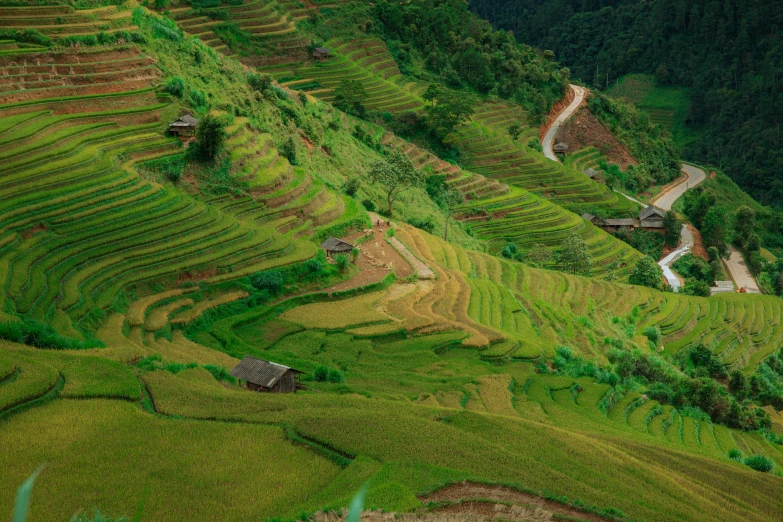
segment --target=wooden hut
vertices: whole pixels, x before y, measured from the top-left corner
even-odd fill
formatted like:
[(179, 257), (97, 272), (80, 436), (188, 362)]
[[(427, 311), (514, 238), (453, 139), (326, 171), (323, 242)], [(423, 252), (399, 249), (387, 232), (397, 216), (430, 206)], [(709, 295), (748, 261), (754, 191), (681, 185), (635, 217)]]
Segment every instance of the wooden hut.
[(651, 205), (643, 209), (639, 214), (640, 228), (648, 230), (663, 230), (664, 228), (663, 222), (667, 212)]
[(330, 56), (330, 50), (325, 47), (317, 47), (312, 52), (312, 56), (314, 60), (319, 61), (323, 61), (327, 60)]
[(354, 246), (346, 242), (334, 237), (330, 237), (321, 243), (320, 247), (324, 249), (328, 257), (343, 253), (347, 254), (353, 252)]
[(231, 370), (230, 374), (239, 380), (240, 385), (244, 380), (248, 389), (261, 392), (286, 393), (296, 392), (299, 381), (299, 375), (304, 372), (279, 364), (249, 356), (245, 356), (238, 365)]
[(169, 131), (180, 136), (191, 136), (195, 135), (196, 130), (199, 120), (190, 115), (185, 115), (170, 123), (168, 127)]
[(554, 145), (553, 150), (556, 154), (566, 154), (569, 148), (568, 144), (564, 142), (559, 142)]
[(601, 227), (605, 230), (609, 232), (632, 231), (636, 227), (636, 223), (634, 219), (630, 218), (625, 218), (623, 219), (607, 219), (603, 220)]

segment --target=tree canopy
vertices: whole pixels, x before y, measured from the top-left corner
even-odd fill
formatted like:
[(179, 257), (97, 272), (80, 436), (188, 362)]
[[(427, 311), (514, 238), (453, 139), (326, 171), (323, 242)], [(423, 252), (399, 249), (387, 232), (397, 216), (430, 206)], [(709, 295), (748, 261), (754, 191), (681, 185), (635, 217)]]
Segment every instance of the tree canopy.
[(370, 182), (382, 186), (386, 194), (389, 216), (393, 216), (393, 203), (401, 193), (410, 188), (424, 185), (424, 176), (418, 171), (415, 168), (408, 157), (400, 151), (393, 150), (387, 159), (376, 162), (372, 164), (367, 175)]

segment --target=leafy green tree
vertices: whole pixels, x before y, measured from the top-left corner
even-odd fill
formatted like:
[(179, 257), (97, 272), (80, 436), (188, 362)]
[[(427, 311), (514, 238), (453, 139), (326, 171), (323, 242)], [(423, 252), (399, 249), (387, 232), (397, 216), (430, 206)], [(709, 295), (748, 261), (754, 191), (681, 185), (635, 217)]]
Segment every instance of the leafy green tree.
[(701, 229), (703, 240), (708, 247), (715, 247), (723, 257), (728, 253), (728, 246), (725, 240), (726, 233), (725, 230), (725, 218), (722, 212), (716, 207), (712, 207), (707, 212), (704, 218)]
[(385, 190), (388, 208), (388, 214), (391, 218), (393, 214), (393, 204), (400, 194), (406, 190), (415, 187), (421, 187), (424, 183), (424, 176), (418, 171), (415, 168), (407, 156), (396, 150), (391, 152), (387, 159), (373, 163), (367, 175), (369, 183), (379, 185)]
[(747, 205), (743, 205), (738, 208), (735, 213), (734, 226), (735, 237), (740, 246), (745, 246), (751, 235), (754, 231), (756, 218), (755, 212)]
[(668, 246), (673, 247), (677, 246), (681, 234), (682, 224), (673, 210), (666, 213), (663, 221), (664, 233), (664, 243)]
[(194, 145), (200, 158), (205, 161), (213, 161), (223, 149), (227, 137), (226, 126), (226, 121), (221, 117), (209, 113), (205, 117), (200, 120), (196, 130), (196, 138)]
[(267, 73), (261, 73), (253, 72), (248, 75), (248, 84), (255, 90), (259, 92), (264, 93), (272, 86), (273, 77)]
[(636, 264), (629, 278), (630, 284), (641, 285), (660, 290), (662, 285), (662, 273), (660, 268), (654, 260), (648, 256), (643, 256)]
[(592, 268), (592, 262), (586, 245), (582, 239), (576, 234), (572, 234), (564, 243), (558, 255), (557, 263), (560, 270), (571, 274), (588, 276)]
[(444, 91), (441, 85), (437, 83), (431, 83), (427, 88), (422, 95), (423, 99), (431, 102), (431, 105), (434, 106), (437, 99), (441, 97)]
[(523, 132), (524, 128), (519, 122), (514, 122), (507, 128), (507, 132), (509, 136), (510, 136), (512, 140), (516, 141)]
[(364, 105), (367, 99), (367, 94), (361, 82), (354, 80), (342, 80), (338, 86), (334, 91), (333, 105), (348, 114), (363, 118), (366, 112)]
[(470, 117), (473, 113), (475, 105), (475, 101), (471, 97), (461, 93), (444, 92), (438, 99), (437, 103), (426, 108), (426, 122), (432, 134), (444, 144), (453, 144), (456, 140), (454, 132), (458, 126), (465, 122), (469, 121)]

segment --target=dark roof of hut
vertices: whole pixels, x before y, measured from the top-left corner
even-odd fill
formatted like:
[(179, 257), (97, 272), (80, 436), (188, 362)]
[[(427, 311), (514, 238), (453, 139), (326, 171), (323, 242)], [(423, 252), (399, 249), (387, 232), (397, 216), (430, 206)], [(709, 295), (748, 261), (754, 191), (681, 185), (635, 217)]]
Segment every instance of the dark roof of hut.
[(563, 142), (559, 142), (554, 145), (553, 149), (557, 152), (563, 152), (567, 151), (569, 147), (567, 143)]
[(650, 205), (640, 211), (639, 216), (640, 219), (644, 220), (656, 215), (660, 216), (662, 218), (666, 216), (666, 212), (654, 206)]
[(592, 222), (595, 217), (597, 217), (589, 213), (585, 213), (581, 215), (582, 218), (588, 221), (590, 221)]
[(321, 243), (320, 247), (328, 251), (336, 252), (353, 251), (354, 246), (346, 242), (334, 237), (330, 237)]
[(628, 218), (622, 219), (607, 219), (603, 221), (606, 226), (634, 226), (635, 224), (634, 219)]
[(246, 356), (231, 370), (230, 374), (238, 379), (269, 388), (273, 387), (281, 377), (289, 371), (297, 373), (305, 373), (295, 369), (275, 363), (250, 356)]
[(319, 48), (315, 48), (313, 52), (316, 53), (324, 55), (328, 55), (330, 52), (328, 48), (324, 47), (317, 47)]
[(170, 123), (169, 126), (180, 127), (187, 127), (196, 126), (199, 122), (199, 120), (190, 115), (185, 115)]

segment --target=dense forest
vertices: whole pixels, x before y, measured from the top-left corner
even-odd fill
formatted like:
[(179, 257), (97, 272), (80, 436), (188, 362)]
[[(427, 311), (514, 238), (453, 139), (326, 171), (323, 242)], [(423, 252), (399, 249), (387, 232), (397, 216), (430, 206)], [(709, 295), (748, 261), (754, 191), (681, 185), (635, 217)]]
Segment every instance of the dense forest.
[(593, 86), (606, 87), (624, 74), (637, 72), (654, 74), (659, 84), (690, 87), (691, 93), (686, 122), (701, 129), (699, 136), (684, 152), (688, 158), (718, 166), (761, 203), (783, 208), (783, 135), (779, 121), (783, 114), (783, 41), (780, 37), (783, 18), (783, 3), (773, 0), (658, 0), (642, 2), (627, 0), (470, 0), (470, 7), (498, 27), (509, 30), (525, 43), (554, 51), (557, 59), (569, 67), (573, 76)]

